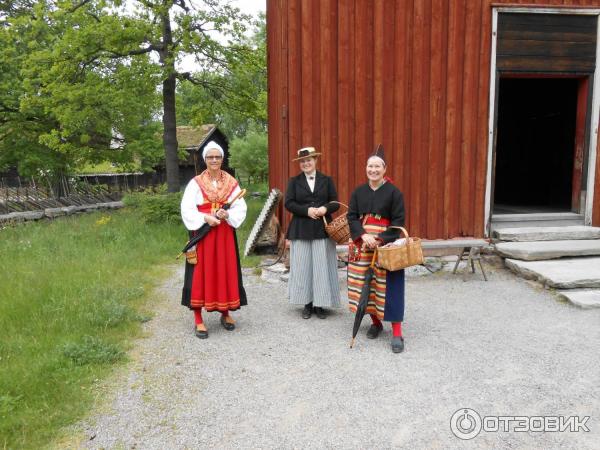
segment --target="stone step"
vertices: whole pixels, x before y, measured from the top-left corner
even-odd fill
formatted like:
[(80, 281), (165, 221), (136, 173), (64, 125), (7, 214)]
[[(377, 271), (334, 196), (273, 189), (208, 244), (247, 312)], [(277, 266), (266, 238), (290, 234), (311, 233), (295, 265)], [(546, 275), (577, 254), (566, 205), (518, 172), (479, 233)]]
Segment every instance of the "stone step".
[(579, 290), (575, 289), (573, 290), (562, 290), (556, 291), (559, 295), (574, 305), (578, 306), (584, 309), (600, 308), (600, 289), (585, 289)]
[(575, 226), (581, 226), (585, 225), (584, 215), (573, 213), (534, 213), (532, 214), (493, 214), (491, 221), (491, 228), (492, 236), (494, 231), (502, 228), (527, 227), (552, 227)]
[(278, 283), (282, 281), (287, 281), (289, 271), (283, 263), (279, 263), (279, 262), (272, 265), (261, 266), (261, 279), (269, 283)]
[(503, 242), (495, 244), (497, 252), (502, 256), (509, 258), (530, 261), (535, 261), (577, 256), (589, 256), (600, 255), (600, 240), (562, 240), (560, 241), (518, 242)]
[(553, 288), (562, 289), (591, 288), (600, 288), (600, 257), (583, 257), (579, 258), (568, 258), (546, 261), (523, 261), (512, 259), (506, 259), (505, 264), (510, 270), (527, 279), (534, 279), (545, 285)]
[(493, 238), (503, 241), (525, 242), (526, 241), (548, 241), (573, 240), (600, 239), (600, 227), (578, 226), (569, 226), (565, 227), (538, 227), (502, 228), (496, 229), (493, 233)]

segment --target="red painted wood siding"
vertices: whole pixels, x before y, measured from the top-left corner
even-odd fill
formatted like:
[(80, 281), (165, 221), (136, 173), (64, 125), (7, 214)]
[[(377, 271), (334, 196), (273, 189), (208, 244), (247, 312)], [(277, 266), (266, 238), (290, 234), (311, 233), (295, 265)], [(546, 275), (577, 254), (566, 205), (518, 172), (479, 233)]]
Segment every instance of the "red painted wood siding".
[[(319, 168), (335, 178), (341, 202), (346, 202), (355, 186), (366, 181), (364, 172), (366, 159), (378, 142), (384, 143), (388, 162), (388, 174), (405, 195), (410, 233), (428, 238), (445, 238), (461, 236), (483, 236), (488, 145), (488, 118), (492, 6), (600, 7), (600, 0), (531, 0), (527, 1), (453, 0), (267, 0), (269, 92), (269, 129), (270, 185), (284, 190), (289, 177), (300, 170), (292, 160), (298, 148), (311, 145), (323, 152)], [(600, 162), (597, 158), (595, 205), (600, 205)], [(594, 208), (594, 223), (600, 225), (600, 206)]]

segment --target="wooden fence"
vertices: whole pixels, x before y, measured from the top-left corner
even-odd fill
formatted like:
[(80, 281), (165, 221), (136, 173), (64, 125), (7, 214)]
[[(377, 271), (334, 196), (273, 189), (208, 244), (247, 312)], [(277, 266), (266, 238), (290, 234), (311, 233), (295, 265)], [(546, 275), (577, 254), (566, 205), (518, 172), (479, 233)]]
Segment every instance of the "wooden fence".
[(154, 174), (117, 174), (113, 175), (80, 175), (62, 178), (51, 185), (47, 180), (30, 178), (12, 177), (0, 178), (0, 214), (8, 214), (14, 212), (20, 212), (42, 210), (49, 208), (58, 208), (66, 206), (78, 206), (117, 201), (121, 199), (124, 193), (158, 185), (162, 181)]

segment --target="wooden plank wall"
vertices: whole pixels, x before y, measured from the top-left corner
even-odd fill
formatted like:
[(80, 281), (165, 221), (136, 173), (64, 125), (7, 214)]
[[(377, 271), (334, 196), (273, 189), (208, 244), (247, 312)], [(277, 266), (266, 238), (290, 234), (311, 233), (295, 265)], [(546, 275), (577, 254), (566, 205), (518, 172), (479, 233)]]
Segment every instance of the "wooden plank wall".
[(533, 72), (537, 71), (550, 72), (581, 72), (586, 73), (593, 72), (595, 67), (597, 28), (597, 17), (582, 15), (524, 14), (503, 13), (499, 15), (498, 24), (497, 69), (501, 71), (520, 72)]
[[(267, 0), (269, 91), (269, 129), (270, 185), (284, 190), (289, 177), (299, 172), (298, 164), (291, 161), (299, 147), (313, 145), (323, 152), (319, 168), (335, 178), (341, 201), (346, 202), (355, 186), (366, 181), (365, 170), (366, 157), (379, 142), (384, 144), (388, 161), (388, 174), (405, 194), (408, 227), (411, 234), (429, 238), (446, 238), (462, 236), (483, 237), (488, 141), (488, 118), (492, 0)], [(522, 1), (494, 0), (494, 6), (543, 6), (600, 7), (600, 0), (536, 0)], [(596, 204), (600, 206), (600, 161), (598, 157), (596, 184)], [(595, 207), (595, 222), (600, 223), (600, 207)]]
[(291, 31), (287, 23), (287, 17), (282, 18), (281, 14), (287, 10), (287, 0), (269, 0), (266, 12), (266, 20), (268, 24), (267, 43), (268, 89), (268, 113), (269, 129), (273, 131), (269, 135), (269, 157), (270, 185), (281, 187), (281, 180), (273, 181), (273, 175), (287, 173), (289, 103), (288, 99), (289, 91), (289, 84), (287, 68), (288, 46), (288, 35)]

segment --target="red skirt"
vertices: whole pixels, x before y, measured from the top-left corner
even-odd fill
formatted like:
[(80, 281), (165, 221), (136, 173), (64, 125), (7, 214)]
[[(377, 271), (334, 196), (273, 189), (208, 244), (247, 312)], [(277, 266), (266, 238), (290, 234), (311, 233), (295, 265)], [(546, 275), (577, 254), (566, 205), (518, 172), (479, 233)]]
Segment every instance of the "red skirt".
[(192, 280), (190, 304), (191, 309), (204, 308), (208, 311), (221, 311), (236, 310), (240, 308), (240, 295), (238, 279), (239, 262), (235, 245), (234, 229), (223, 220), (220, 225), (213, 227), (210, 231), (196, 246), (198, 261), (194, 267)]

